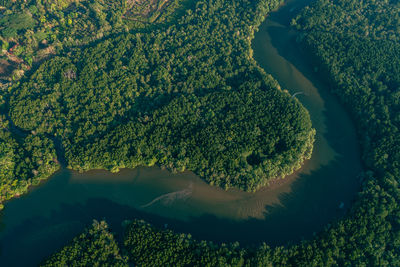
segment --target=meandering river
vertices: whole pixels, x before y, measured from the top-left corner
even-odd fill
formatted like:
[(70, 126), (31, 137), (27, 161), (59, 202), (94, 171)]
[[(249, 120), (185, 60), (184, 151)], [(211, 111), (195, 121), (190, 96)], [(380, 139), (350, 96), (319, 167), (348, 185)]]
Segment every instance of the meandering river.
[(344, 215), (359, 189), (358, 175), (361, 171), (360, 155), (354, 127), (348, 115), (333, 95), (329, 93), (329, 86), (314, 70), (308, 59), (299, 49), (295, 41), (296, 34), (287, 27), (291, 16), (308, 1), (294, 0), (270, 15), (260, 28), (253, 41), (254, 59), (279, 82), (281, 86), (300, 100), (310, 113), (313, 125), (317, 132), (313, 155), (299, 172), (254, 193), (247, 193), (236, 190), (225, 191), (208, 185), (191, 172), (175, 174), (156, 168), (138, 168), (114, 174), (104, 171), (91, 171), (81, 174), (64, 169), (26, 195), (8, 202), (1, 213), (0, 250), (0, 261), (2, 266), (26, 266), (35, 265), (50, 254), (64, 245), (91, 223), (93, 219), (106, 219), (117, 238), (121, 237), (122, 229), (121, 222), (126, 219), (139, 218), (144, 219), (156, 225), (192, 234), (195, 238), (213, 240), (217, 242), (238, 241), (243, 244), (265, 242), (271, 245), (278, 245), (310, 237), (330, 222)]

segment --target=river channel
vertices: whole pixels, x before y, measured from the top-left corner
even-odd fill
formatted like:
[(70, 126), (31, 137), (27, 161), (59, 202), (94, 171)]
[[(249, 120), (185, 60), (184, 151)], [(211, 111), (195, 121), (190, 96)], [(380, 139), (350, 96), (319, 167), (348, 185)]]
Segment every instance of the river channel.
[(30, 193), (8, 202), (0, 216), (0, 261), (2, 266), (27, 266), (34, 265), (67, 243), (95, 219), (106, 219), (117, 238), (121, 238), (122, 232), (121, 222), (126, 219), (140, 218), (161, 227), (165, 227), (181, 232), (190, 233), (196, 238), (224, 242), (238, 241), (242, 244), (257, 244), (264, 241), (271, 246), (281, 245), (310, 237), (332, 221), (343, 216), (351, 205), (359, 188), (358, 175), (362, 170), (356, 133), (352, 121), (335, 96), (329, 93), (329, 84), (321, 78), (295, 41), (296, 33), (288, 27), (290, 19), (308, 1), (293, 0), (270, 15), (257, 32), (253, 41), (253, 54), (258, 64), (276, 79), (282, 87), (295, 95), (310, 112), (313, 125), (317, 133), (312, 157), (299, 172), (254, 193), (247, 193), (236, 190), (224, 190), (208, 185), (191, 172), (174, 174), (156, 167), (124, 170), (117, 174), (99, 170), (79, 173), (64, 169), (55, 174), (45, 183), (32, 189)]

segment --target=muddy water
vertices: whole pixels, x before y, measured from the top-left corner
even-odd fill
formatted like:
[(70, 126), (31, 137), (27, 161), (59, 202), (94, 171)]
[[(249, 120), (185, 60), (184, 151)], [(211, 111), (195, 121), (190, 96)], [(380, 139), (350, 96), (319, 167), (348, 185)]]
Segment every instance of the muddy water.
[(121, 222), (126, 219), (141, 218), (161, 227), (167, 227), (177, 231), (190, 233), (196, 238), (213, 240), (219, 242), (238, 241), (243, 244), (258, 243), (264, 241), (271, 245), (279, 245), (309, 237), (333, 220), (345, 214), (359, 188), (357, 176), (361, 170), (360, 159), (355, 131), (350, 119), (335, 97), (329, 93), (328, 85), (319, 76), (295, 42), (296, 33), (289, 30), (288, 25), (290, 18), (305, 1), (300, 0), (289, 3), (274, 13), (263, 23), (253, 42), (254, 57), (265, 70), (278, 80), (281, 86), (300, 100), (310, 113), (313, 125), (317, 132), (315, 147), (312, 158), (305, 165), (300, 172), (255, 193), (247, 193), (236, 190), (225, 191), (208, 185), (190, 172), (175, 174), (156, 168), (138, 168), (114, 174), (104, 171), (92, 171), (81, 174), (63, 169), (41, 186), (32, 189), (30, 193), (7, 203), (1, 214), (0, 251), (0, 261), (10, 266), (27, 266), (36, 264), (45, 257), (64, 245), (94, 219), (106, 219), (117, 236), (121, 238)]

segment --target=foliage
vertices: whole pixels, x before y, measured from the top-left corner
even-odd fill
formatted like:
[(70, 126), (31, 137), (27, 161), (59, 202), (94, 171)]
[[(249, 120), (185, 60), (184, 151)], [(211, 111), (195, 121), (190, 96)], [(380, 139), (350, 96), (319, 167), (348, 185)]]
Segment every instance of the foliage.
[[(272, 248), (264, 244), (257, 248), (240, 249), (237, 245), (229, 248), (232, 254), (220, 254), (216, 252), (220, 247), (207, 242), (199, 242), (192, 240), (189, 235), (175, 234), (168, 230), (160, 230), (138, 221), (133, 222), (127, 229), (124, 242), (131, 261), (138, 265), (177, 265), (181, 264), (196, 265), (218, 265), (219, 260), (222, 264), (257, 266), (400, 266), (400, 214), (399, 165), (400, 161), (399, 112), (399, 42), (392, 40), (393, 36), (382, 32), (397, 28), (397, 23), (389, 13), (398, 14), (399, 6), (398, 1), (358, 1), (354, 0), (342, 1), (317, 0), (315, 4), (304, 10), (293, 22), (302, 34), (301, 43), (308, 53), (313, 56), (314, 64), (318, 64), (321, 74), (329, 77), (333, 90), (352, 114), (358, 130), (363, 150), (363, 158), (367, 169), (362, 178), (363, 186), (356, 202), (347, 217), (327, 226), (325, 230), (313, 239), (289, 246)], [(370, 26), (370, 35), (365, 35), (365, 25)]]
[(115, 35), (132, 30), (141, 29), (145, 31), (157, 28), (164, 24), (169, 24), (182, 15), (184, 10), (188, 4), (188, 0), (150, 1), (158, 3), (150, 13), (143, 14), (140, 10), (133, 14), (129, 11), (141, 1), (144, 5), (147, 0), (134, 1), (126, 0), (58, 0), (54, 1), (40, 0), (8, 1), (4, 0), (0, 12), (0, 42), (9, 42), (18, 46), (12, 47), (7, 51), (0, 51), (0, 56), (10, 62), (14, 62), (17, 75), (6, 75), (3, 79), (11, 83), (25, 76), (21, 70), (25, 71), (38, 65), (46, 59), (70, 49), (84, 46), (110, 35)]
[(340, 266), (398, 266), (400, 262), (399, 246), (400, 228), (400, 192), (399, 188), (400, 166), (399, 102), (398, 97), (400, 90), (400, 44), (397, 39), (399, 34), (392, 34), (399, 29), (399, 19), (400, 3), (396, 1), (376, 1), (372, 0), (362, 1), (349, 0), (343, 1), (331, 1), (320, 0), (306, 9), (292, 22), (302, 34), (300, 41), (319, 68), (322, 74), (328, 76), (332, 85), (332, 91), (336, 93), (351, 113), (356, 123), (363, 150), (363, 159), (367, 169), (364, 175), (362, 189), (350, 215), (346, 218), (328, 227), (318, 238), (287, 249), (280, 249), (279, 256), (269, 249), (261, 249), (257, 261), (291, 265)]
[(123, 16), (124, 20), (135, 21), (137, 26), (144, 26), (148, 23), (155, 23), (166, 22), (170, 20), (169, 18), (174, 16), (173, 12), (180, 8), (185, 1), (179, 0), (127, 0), (126, 3), (126, 10)]
[[(11, 14), (0, 19), (0, 27), (2, 28), (1, 35), (6, 38), (11, 37), (16, 37), (18, 33), (19, 34), (23, 34), (26, 30), (31, 29), (35, 26), (35, 20), (33, 19), (31, 14), (27, 13), (18, 13), (14, 14)], [(13, 32), (16, 34), (10, 36), (9, 32)]]
[(42, 266), (128, 266), (126, 258), (121, 256), (117, 243), (114, 238), (114, 237), (109, 231), (107, 223), (104, 221), (99, 222), (94, 221), (91, 227), (81, 234), (73, 239), (71, 243), (63, 248), (62, 250), (56, 253), (43, 263)]
[[(287, 100), (276, 95), (248, 86), (235, 91), (211, 93), (203, 97), (189, 96), (175, 97), (169, 104), (157, 110), (149, 116), (116, 128), (94, 144), (74, 146), (66, 153), (70, 166), (80, 169), (127, 167), (131, 168), (141, 165), (159, 164), (175, 171), (182, 171), (186, 168), (195, 172), (212, 184), (227, 187), (239, 187), (246, 190), (254, 190), (266, 183), (269, 179), (287, 175), (300, 166), (304, 158), (309, 158), (311, 154), (314, 132), (309, 130), (311, 126), (309, 117), (305, 113), (302, 119), (298, 113), (301, 107), (288, 105)], [(283, 114), (288, 114), (277, 122), (273, 119)], [(271, 98), (275, 98), (275, 105), (271, 104)], [(279, 100), (284, 102), (278, 104)]]
[(359, 1), (336, 0), (334, 1), (325, 0), (323, 1), (318, 1), (310, 7), (305, 8), (300, 16), (293, 20), (294, 24), (299, 23), (298, 28), (302, 30), (314, 32), (327, 33), (337, 36), (356, 36), (360, 38), (365, 37), (372, 40), (385, 40), (400, 41), (400, 22), (399, 1), (394, 1), (377, 0)]
[(30, 185), (36, 185), (42, 180), (47, 178), (60, 168), (56, 158), (55, 148), (53, 142), (42, 134), (36, 135), (30, 134), (23, 137), (15, 134), (11, 132), (9, 123), (2, 114), (0, 120), (0, 206), (6, 200), (19, 195), (26, 193)]
[(136, 220), (129, 223), (125, 230), (124, 243), (124, 247), (129, 257), (129, 261), (138, 266), (241, 266), (244, 262), (245, 250), (240, 248), (237, 243), (226, 245), (216, 245), (211, 242), (200, 242), (193, 239), (190, 235), (173, 233), (171, 230), (160, 230), (142, 221)]
[(314, 135), (308, 113), (300, 103), (288, 94), (278, 89), (275, 81), (258, 67), (250, 56), (250, 42), (248, 38), (261, 20), (259, 7), (245, 0), (233, 4), (219, 0), (214, 2), (197, 2), (193, 10), (189, 10), (183, 18), (164, 30), (145, 34), (124, 34), (118, 37), (107, 39), (82, 51), (76, 51), (68, 57), (57, 57), (44, 63), (26, 82), (15, 88), (10, 104), (10, 115), (14, 123), (20, 128), (62, 137), (69, 167), (78, 170), (103, 168), (115, 171), (119, 168), (158, 164), (177, 171), (192, 170), (210, 183), (225, 187), (236, 187), (246, 190), (254, 190), (266, 184), (271, 179), (287, 175), (298, 169), (303, 161), (311, 156)]

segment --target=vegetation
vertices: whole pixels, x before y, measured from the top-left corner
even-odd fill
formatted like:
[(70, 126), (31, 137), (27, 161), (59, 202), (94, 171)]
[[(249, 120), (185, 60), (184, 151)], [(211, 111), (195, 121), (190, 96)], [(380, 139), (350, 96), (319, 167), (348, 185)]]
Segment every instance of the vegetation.
[[(151, 165), (156, 163), (173, 170), (183, 171), (187, 168), (205, 178), (209, 183), (228, 188), (233, 186), (248, 190), (254, 190), (263, 185), (270, 179), (287, 175), (297, 169), (305, 158), (310, 158), (314, 133), (308, 130), (312, 127), (308, 116), (301, 120), (289, 114), (296, 115), (300, 107), (280, 103), (276, 106), (270, 104), (271, 94), (252, 88), (242, 88), (237, 91), (220, 92), (208, 94), (204, 97), (178, 97), (145, 119), (118, 126), (95, 144), (74, 146), (66, 153), (70, 166), (76, 169), (81, 169), (128, 167), (132, 168), (138, 165)], [(276, 124), (274, 119), (282, 114), (288, 114)]]
[[(183, 9), (186, 2), (182, 0), (167, 1), (133, 0), (58, 0), (54, 1), (46, 0), (7, 1), (0, 1), (4, 9), (0, 9), (0, 43), (2, 47), (0, 53), (0, 79), (5, 83), (17, 80), (24, 76), (24, 72), (29, 71), (34, 64), (38, 65), (44, 60), (63, 52), (66, 49), (83, 46), (112, 34), (116, 34), (129, 31), (131, 29), (148, 28), (150, 24), (154, 27), (161, 24), (169, 23), (175, 18), (174, 11)], [(2, 72), (1, 65), (13, 65), (11, 76)], [(150, 6), (150, 10), (141, 7)]]
[[(314, 4), (304, 10), (292, 23), (301, 33), (301, 43), (308, 53), (313, 56), (314, 64), (318, 64), (318, 71), (330, 78), (334, 91), (352, 114), (357, 126), (363, 150), (363, 158), (366, 168), (363, 178), (363, 186), (357, 200), (348, 216), (330, 225), (313, 239), (285, 247), (270, 248), (265, 244), (256, 249), (250, 248), (243, 250), (235, 246), (230, 248), (232, 254), (219, 254), (215, 252), (221, 247), (205, 242), (196, 243), (187, 235), (173, 234), (168, 230), (159, 230), (139, 222), (135, 222), (128, 228), (125, 238), (125, 245), (131, 261), (137, 265), (148, 264), (147, 258), (142, 258), (142, 254), (161, 265), (185, 263), (192, 265), (206, 265), (210, 258), (223, 264), (257, 266), (400, 266), (400, 205), (399, 179), (400, 175), (399, 94), (400, 83), (399, 74), (400, 67), (398, 33), (393, 36), (390, 32), (399, 28), (399, 21), (396, 16), (400, 13), (400, 7), (398, 1), (379, 1), (367, 0), (362, 2), (353, 0), (339, 1), (317, 0)], [(367, 24), (369, 35), (365, 32)]]
[(185, 1), (179, 0), (126, 0), (126, 10), (123, 16), (124, 20), (134, 21), (133, 25), (140, 26), (150, 23), (152, 24), (171, 21), (170, 17), (174, 17), (174, 13), (178, 9), (182, 8), (182, 5), (185, 4)]
[(0, 115), (0, 208), (3, 208), (3, 202), (11, 198), (27, 192), (30, 185), (36, 185), (42, 180), (47, 178), (52, 174), (59, 169), (54, 145), (52, 141), (42, 134), (36, 135), (30, 134), (22, 137), (12, 133), (10, 130), (10, 126), (4, 115)]
[(109, 232), (107, 223), (103, 221), (100, 222), (94, 221), (91, 227), (86, 230), (85, 232), (78, 236), (68, 245), (60, 251), (56, 253), (43, 263), (42, 266), (128, 266), (126, 258), (121, 256), (117, 243), (115, 240), (113, 235)]
[[(268, 116), (264, 117), (258, 109), (268, 103), (272, 110), (279, 110), (281, 122), (296, 126), (297, 119), (307, 121), (307, 114), (296, 101), (279, 91), (275, 82), (258, 69), (250, 57), (250, 42), (253, 32), (271, 7), (276, 7), (277, 3), (268, 1), (215, 1), (200, 1), (177, 23), (162, 31), (156, 31), (146, 34), (124, 34), (73, 54), (73, 58), (59, 57), (43, 64), (27, 82), (13, 88), (10, 115), (19, 127), (62, 138), (71, 168), (84, 169), (101, 166), (109, 169), (138, 164), (170, 164), (172, 168), (189, 167), (201, 173), (204, 161), (211, 166), (230, 166), (208, 157), (200, 148), (194, 152), (192, 143), (199, 141), (191, 129), (200, 126), (198, 134), (213, 133), (207, 135), (207, 140), (222, 140), (217, 124), (237, 130), (237, 124), (232, 117), (241, 114), (246, 121), (244, 133), (249, 133), (256, 121), (246, 116), (246, 112), (254, 112), (255, 116), (269, 125)], [(400, 266), (400, 198), (399, 179), (400, 175), (399, 90), (400, 44), (398, 40), (400, 4), (396, 1), (317, 0), (311, 7), (305, 9), (292, 23), (301, 33), (299, 40), (311, 55), (320, 72), (330, 78), (334, 91), (352, 114), (357, 126), (363, 150), (363, 159), (367, 170), (362, 177), (363, 185), (357, 200), (348, 216), (330, 225), (313, 239), (285, 247), (271, 248), (264, 244), (257, 248), (241, 248), (236, 244), (219, 246), (208, 242), (196, 242), (188, 235), (175, 234), (168, 230), (160, 230), (138, 221), (132, 222), (126, 231), (124, 245), (130, 261), (137, 265), (185, 265), (314, 266)], [(248, 162), (249, 169), (258, 164), (265, 173), (262, 161), (272, 158), (264, 149), (247, 154), (243, 152), (263, 144), (250, 133), (250, 142), (237, 153), (228, 141), (220, 142), (221, 147), (209, 147), (213, 152), (223, 148), (235, 152), (226, 158), (246, 155), (246, 162), (238, 158), (238, 165)], [(295, 147), (304, 147), (312, 130), (304, 130), (273, 133), (271, 137), (289, 133), (287, 141), (296, 136), (304, 138)], [(242, 180), (230, 177), (225, 184), (243, 187)], [(206, 179), (220, 184), (218, 169), (215, 175), (203, 174)], [(6, 152), (2, 162), (10, 169), (12, 153)], [(243, 134), (235, 132), (232, 140), (241, 142)], [(282, 152), (275, 144), (270, 153)], [(74, 261), (76, 253), (66, 254), (68, 258)], [(85, 246), (76, 250), (85, 255)], [(78, 243), (87, 244), (84, 235)], [(224, 112), (211, 114), (214, 108)], [(252, 189), (254, 181), (244, 186)], [(203, 120), (210, 123), (201, 128)], [(174, 141), (180, 149), (174, 151)], [(232, 137), (227, 130), (223, 136)], [(175, 154), (185, 148), (183, 155)], [(93, 248), (87, 255), (96, 254)], [(238, 108), (223, 110), (227, 106)], [(181, 130), (172, 133), (176, 126)], [(93, 152), (99, 159), (91, 158)], [(189, 132), (182, 131), (185, 125)]]
[(140, 266), (241, 266), (244, 262), (244, 256), (246, 252), (244, 249), (240, 248), (238, 243), (226, 245), (216, 245), (211, 242), (199, 242), (195, 240), (188, 234), (178, 234), (174, 233), (170, 230), (161, 230), (153, 227), (147, 223), (137, 220), (132, 222), (126, 227), (124, 239), (124, 247), (130, 262)]
[(116, 171), (120, 168), (157, 164), (177, 171), (192, 170), (210, 183), (227, 188), (236, 187), (246, 190), (255, 190), (273, 178), (282, 177), (300, 168), (301, 163), (311, 156), (314, 134), (308, 113), (296, 99), (291, 98), (289, 94), (278, 89), (277, 83), (260, 69), (250, 56), (250, 42), (248, 38), (263, 18), (264, 5), (256, 5), (248, 1), (239, 1), (234, 4), (219, 0), (214, 2), (197, 2), (194, 10), (189, 10), (184, 17), (166, 29), (147, 33), (130, 33), (107, 39), (81, 51), (74, 51), (63, 57), (56, 57), (43, 63), (26, 82), (14, 87), (10, 103), (10, 116), (14, 123), (22, 129), (55, 136), (62, 139), (68, 166), (73, 169), (84, 170), (103, 168)]
[(399, 248), (400, 244), (400, 192), (399, 188), (400, 168), (400, 136), (399, 132), (400, 120), (400, 45), (399, 41), (400, 19), (400, 3), (396, 1), (376, 1), (372, 0), (360, 1), (351, 0), (341, 1), (318, 0), (310, 7), (305, 9), (292, 23), (302, 34), (300, 39), (301, 43), (314, 57), (314, 63), (319, 65), (320, 72), (328, 77), (333, 85), (331, 90), (336, 93), (352, 114), (357, 126), (363, 150), (363, 159), (367, 170), (363, 178), (363, 188), (350, 216), (329, 229), (317, 239), (299, 246), (297, 256), (293, 256), (294, 263), (299, 264), (313, 262), (317, 265), (343, 265), (398, 266), (400, 262)]

